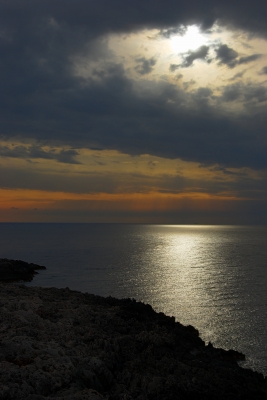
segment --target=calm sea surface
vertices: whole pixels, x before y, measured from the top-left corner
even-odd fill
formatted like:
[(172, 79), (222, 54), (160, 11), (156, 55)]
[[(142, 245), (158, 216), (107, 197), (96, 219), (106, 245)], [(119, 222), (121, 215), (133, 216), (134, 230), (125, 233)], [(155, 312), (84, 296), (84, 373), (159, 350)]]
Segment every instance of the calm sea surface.
[(0, 257), (19, 259), (47, 266), (47, 270), (39, 273), (29, 285), (64, 287), (105, 296), (132, 297), (150, 304), (157, 310), (176, 317), (181, 323), (194, 325), (200, 332), (201, 337), (207, 342), (211, 341), (216, 347), (231, 348), (244, 352), (247, 359), (242, 365), (267, 374), (267, 227), (219, 226), (128, 225), (112, 224), (0, 224)]

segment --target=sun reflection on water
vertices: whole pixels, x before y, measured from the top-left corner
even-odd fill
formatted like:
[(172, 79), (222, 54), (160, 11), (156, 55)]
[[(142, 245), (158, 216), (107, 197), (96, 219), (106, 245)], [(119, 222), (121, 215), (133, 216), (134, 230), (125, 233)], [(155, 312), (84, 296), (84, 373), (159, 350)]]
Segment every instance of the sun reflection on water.
[[(244, 352), (253, 347), (251, 340), (251, 324), (258, 323), (259, 316), (254, 309), (254, 304), (257, 296), (248, 298), (247, 289), (251, 283), (246, 272), (246, 253), (242, 254), (239, 247), (246, 244), (242, 241), (236, 241), (235, 237), (236, 231), (230, 227), (220, 227), (216, 230), (214, 226), (166, 226), (161, 226), (160, 230), (148, 228), (146, 237), (143, 241), (142, 251), (133, 255), (132, 263), (136, 266), (138, 272), (134, 277), (136, 291), (133, 296), (151, 304), (157, 310), (175, 316), (177, 320), (184, 324), (192, 324), (199, 329), (202, 337), (206, 342), (211, 341), (217, 346), (228, 348), (231, 342), (231, 347)], [(246, 342), (244, 348), (240, 348), (240, 341)], [(244, 237), (245, 241), (252, 238)]]

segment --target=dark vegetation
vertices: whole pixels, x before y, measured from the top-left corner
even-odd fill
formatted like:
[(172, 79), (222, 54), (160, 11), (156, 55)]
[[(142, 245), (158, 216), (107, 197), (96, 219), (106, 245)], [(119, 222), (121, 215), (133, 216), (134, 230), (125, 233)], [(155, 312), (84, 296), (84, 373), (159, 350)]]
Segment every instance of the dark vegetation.
[(31, 287), (9, 283), (1, 283), (0, 291), (0, 398), (4, 400), (16, 399), (39, 400), (51, 399), (66, 400), (135, 400), (214, 399), (218, 400), (237, 399), (247, 400), (267, 399), (267, 379), (261, 374), (239, 367), (237, 361), (244, 359), (244, 355), (236, 351), (214, 348), (212, 344), (206, 345), (193, 326), (184, 326), (171, 317), (155, 312), (150, 305), (128, 299), (105, 298), (64, 289)]
[(34, 275), (38, 273), (36, 270), (42, 270), (46, 269), (46, 267), (31, 263), (29, 263), (19, 260), (12, 260), (4, 258), (0, 258), (0, 281), (16, 281), (21, 280), (26, 281), (30, 281), (33, 279)]

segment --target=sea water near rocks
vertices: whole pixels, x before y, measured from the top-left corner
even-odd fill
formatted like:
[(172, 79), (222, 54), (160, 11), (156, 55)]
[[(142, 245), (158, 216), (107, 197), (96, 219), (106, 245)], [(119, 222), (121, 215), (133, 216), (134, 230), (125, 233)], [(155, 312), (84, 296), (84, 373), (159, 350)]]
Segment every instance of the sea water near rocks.
[(2, 224), (0, 226), (0, 257), (18, 259), (47, 266), (47, 270), (39, 273), (29, 285), (61, 288), (66, 287), (72, 289), (106, 296), (123, 297), (132, 297), (150, 304), (157, 310), (176, 317), (181, 323), (193, 325), (200, 331), (200, 335), (206, 342), (211, 341), (216, 347), (231, 348), (246, 353), (246, 360), (242, 365), (267, 374), (267, 227), (229, 226), (128, 225), (114, 224)]

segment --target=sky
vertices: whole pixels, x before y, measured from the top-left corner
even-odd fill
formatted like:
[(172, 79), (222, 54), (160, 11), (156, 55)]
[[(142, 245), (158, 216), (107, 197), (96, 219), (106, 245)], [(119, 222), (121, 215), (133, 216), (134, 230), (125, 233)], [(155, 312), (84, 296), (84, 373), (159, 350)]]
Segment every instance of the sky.
[(267, 107), (267, 4), (265, 0), (204, 0), (189, 0), (185, 2), (177, 0), (39, 0), (0, 0), (0, 222), (97, 222), (185, 224), (267, 224)]

